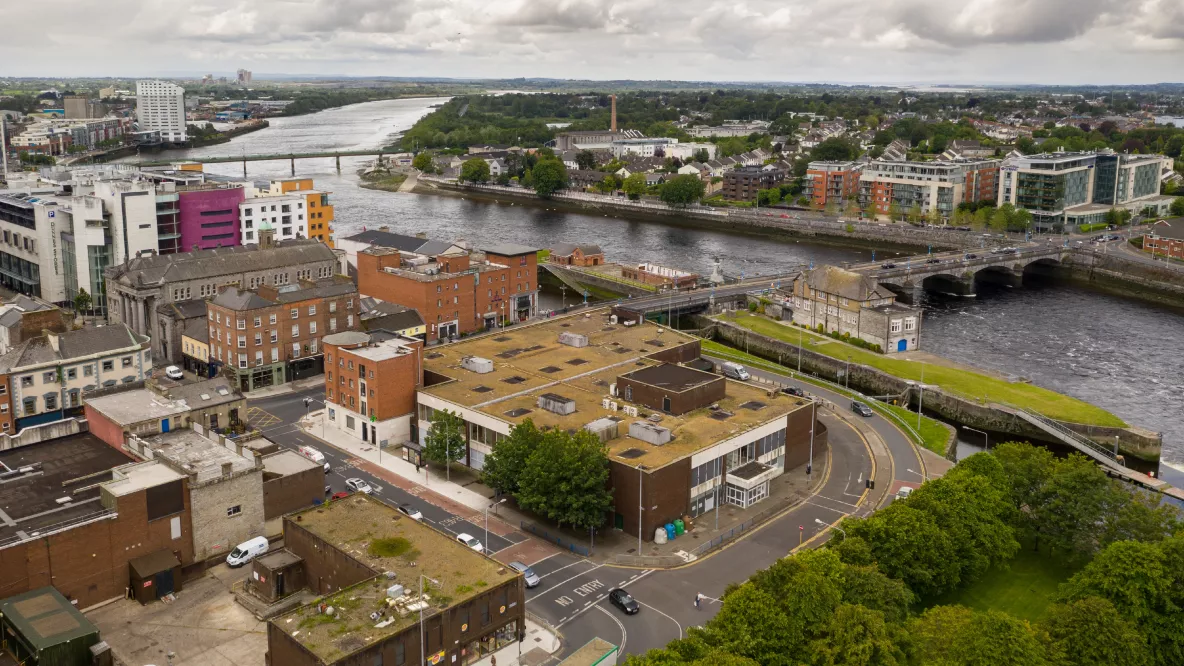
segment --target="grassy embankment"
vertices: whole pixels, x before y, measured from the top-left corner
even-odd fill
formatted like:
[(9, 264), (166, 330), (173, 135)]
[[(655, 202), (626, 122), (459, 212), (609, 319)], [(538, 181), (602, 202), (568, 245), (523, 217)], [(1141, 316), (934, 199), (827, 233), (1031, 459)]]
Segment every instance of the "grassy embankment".
[[(888, 416), (889, 420), (900, 427), (899, 419), (912, 428), (913, 433), (904, 428), (900, 428), (915, 443), (944, 457), (950, 434), (948, 427), (935, 419), (922, 415), (920, 428), (917, 432), (917, 415), (903, 408), (873, 400), (869, 405), (882, 413), (895, 415), (897, 419)], [(795, 376), (803, 381), (821, 386), (855, 398), (854, 394), (820, 382), (806, 375), (798, 375), (788, 368), (710, 340), (704, 340), (701, 344), (704, 352), (714, 356), (738, 362), (750, 367), (766, 370), (780, 374)]]
[(384, 191), (397, 192), (407, 178), (407, 174), (396, 172), (385, 172), (378, 171), (360, 175), (360, 186), (364, 188)]
[(962, 605), (979, 611), (994, 610), (1005, 612), (1019, 618), (1034, 622), (1043, 618), (1060, 584), (1066, 581), (1076, 571), (1064, 562), (1045, 553), (1035, 552), (1030, 547), (1023, 547), (1005, 568), (997, 568), (988, 572), (979, 580), (964, 588), (930, 601), (927, 605)]
[[(973, 400), (1023, 407), (1057, 420), (1093, 425), (1122, 427), (1126, 425), (1121, 419), (1103, 409), (1085, 402), (1029, 383), (1017, 382), (960, 368), (926, 363), (923, 367), (925, 385), (937, 386), (948, 392)], [(807, 332), (801, 332), (803, 343), (806, 348), (828, 356), (872, 367), (902, 379), (918, 381), (922, 380), (922, 363), (888, 356), (855, 347), (827, 337)], [(753, 332), (797, 345), (799, 329), (751, 313), (738, 313), (720, 318)]]

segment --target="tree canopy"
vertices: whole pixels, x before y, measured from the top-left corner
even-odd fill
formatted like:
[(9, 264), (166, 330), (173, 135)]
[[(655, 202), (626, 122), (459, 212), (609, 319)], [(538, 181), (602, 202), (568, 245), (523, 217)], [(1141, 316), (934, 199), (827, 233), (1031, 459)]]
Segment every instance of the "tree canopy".
[(659, 198), (670, 207), (684, 207), (697, 202), (704, 196), (706, 190), (703, 182), (698, 176), (690, 174), (681, 174), (669, 179), (661, 187)]
[(560, 160), (553, 158), (541, 159), (531, 170), (533, 188), (538, 195), (543, 198), (549, 198), (554, 194), (568, 186), (568, 174), (566, 168)]
[(490, 178), (490, 169), (489, 165), (484, 159), (478, 158), (471, 158), (462, 163), (458, 179), (459, 182), (482, 183), (488, 182)]

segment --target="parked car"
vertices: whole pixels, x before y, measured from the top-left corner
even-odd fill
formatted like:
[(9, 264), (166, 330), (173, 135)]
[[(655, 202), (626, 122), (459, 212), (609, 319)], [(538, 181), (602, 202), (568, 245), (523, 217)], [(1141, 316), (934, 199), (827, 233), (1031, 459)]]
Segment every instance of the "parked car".
[(248, 563), (257, 557), (266, 553), (269, 547), (267, 537), (260, 536), (251, 539), (236, 546), (226, 558), (227, 564), (232, 568), (238, 567)]
[(340, 491), (333, 494), (330, 499), (335, 500), (343, 499), (348, 497), (352, 494), (344, 491)]
[(616, 606), (628, 615), (639, 613), (640, 606), (636, 600), (623, 589), (618, 588), (612, 590), (608, 596), (610, 603)]
[(373, 491), (372, 487), (364, 480), (355, 477), (346, 480), (346, 485), (350, 490), (367, 494), (371, 494)]
[(398, 510), (401, 513), (416, 521), (421, 521), (423, 517), (422, 513), (411, 505), (406, 503), (399, 505)]
[(481, 542), (470, 535), (466, 533), (461, 533), (456, 536), (456, 540), (460, 543), (479, 553), (484, 553), (484, 547)]
[(789, 395), (801, 397), (805, 397), (805, 393), (803, 389), (796, 387), (792, 386), (788, 386), (781, 389), (783, 393)]
[(874, 414), (873, 410), (866, 404), (859, 401), (852, 401), (850, 407), (852, 412), (864, 417), (872, 417)]
[(513, 561), (508, 564), (510, 568), (523, 574), (525, 585), (528, 589), (533, 588), (539, 585), (541, 580), (528, 565), (518, 561)]
[(173, 365), (169, 365), (165, 370), (165, 374), (167, 378), (175, 380), (184, 380), (184, 375), (182, 371), (179, 367)]

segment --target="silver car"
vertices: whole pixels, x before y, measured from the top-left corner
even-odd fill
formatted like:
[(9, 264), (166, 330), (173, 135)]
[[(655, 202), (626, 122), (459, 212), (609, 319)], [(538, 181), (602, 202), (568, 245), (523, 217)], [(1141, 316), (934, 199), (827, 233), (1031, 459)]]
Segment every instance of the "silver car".
[(508, 566), (512, 569), (524, 575), (525, 586), (529, 589), (539, 585), (541, 580), (528, 565), (518, 561), (511, 561)]

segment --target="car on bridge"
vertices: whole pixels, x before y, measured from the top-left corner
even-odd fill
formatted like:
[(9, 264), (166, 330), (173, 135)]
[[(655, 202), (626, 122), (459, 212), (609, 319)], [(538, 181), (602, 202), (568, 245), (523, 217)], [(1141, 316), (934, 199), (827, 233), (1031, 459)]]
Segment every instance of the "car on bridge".
[(931, 258), (925, 261), (926, 264), (935, 264), (942, 263), (942, 260), (938, 258)]
[(896, 264), (891, 262), (887, 262), (887, 263), (882, 264), (882, 268), (885, 269), (892, 269), (896, 268)]
[(967, 260), (973, 260), (978, 258), (978, 255), (973, 253), (967, 253), (964, 258)]

